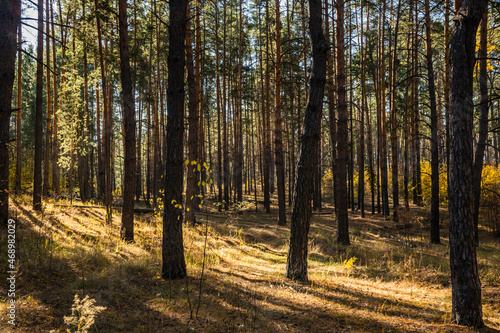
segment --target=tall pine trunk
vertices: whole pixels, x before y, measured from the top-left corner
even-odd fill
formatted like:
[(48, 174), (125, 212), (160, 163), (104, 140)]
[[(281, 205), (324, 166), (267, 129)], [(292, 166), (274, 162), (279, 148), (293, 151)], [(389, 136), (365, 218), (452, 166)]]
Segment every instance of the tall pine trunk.
[(452, 292), (452, 321), (461, 325), (483, 327), (481, 297), (481, 287), (476, 256), (475, 228), (473, 218), (473, 168), (473, 75), (475, 59), (476, 32), (480, 21), (487, 4), (487, 0), (465, 0), (459, 8), (451, 34), (450, 43), (450, 149), (450, 159), (448, 184), (449, 192), (450, 234), (450, 261)]
[[(359, 166), (358, 199), (358, 203), (362, 219), (365, 217), (365, 146), (365, 123), (366, 95), (366, 58), (364, 46), (364, 33), (363, 10), (363, 5), (361, 4), (360, 16), (361, 32), (359, 36), (361, 71), (361, 79), (360, 83), (361, 87), (361, 102), (359, 132), (359, 151), (358, 160)], [(356, 14), (356, 24), (358, 20), (358, 16)]]
[(186, 64), (188, 88), (188, 107), (189, 111), (188, 120), (188, 157), (186, 190), (185, 207), (185, 222), (196, 224), (195, 211), (198, 207), (198, 199), (199, 190), (198, 181), (200, 169), (198, 163), (203, 163), (199, 158), (199, 141), (198, 143), (199, 136), (198, 132), (199, 128), (199, 113), (196, 89), (196, 84), (194, 68), (191, 26), (188, 20), (190, 16), (189, 2), (187, 6), (186, 19), (187, 24), (186, 31)]
[(286, 210), (285, 187), (285, 181), (284, 158), (283, 154), (282, 131), (281, 106), (281, 22), (279, 4), (279, 0), (276, 0), (275, 7), (276, 44), (275, 57), (275, 162), (277, 178), (278, 202), (279, 214), (278, 225), (286, 225)]
[(177, 206), (182, 204), (184, 169), (183, 151), (184, 119), (184, 104), (185, 44), (187, 0), (171, 0), (169, 17), (170, 23), (168, 28), (169, 36), (168, 67), (167, 107), (168, 111), (167, 118), (167, 146), (163, 227), (162, 262), (162, 278), (167, 279), (179, 279), (186, 277), (186, 267), (184, 255), (182, 228), (182, 209)]
[(217, 183), (218, 195), (217, 200), (219, 203), (218, 207), (220, 212), (222, 210), (223, 192), (223, 176), (222, 153), (221, 124), (221, 107), (220, 84), (219, 61), (219, 20), (218, 13), (219, 11), (217, 2), (214, 2), (215, 10), (215, 62), (216, 98), (217, 122)]
[(227, 117), (227, 95), (226, 77), (227, 73), (226, 50), (227, 24), (225, 24), (227, 15), (226, 1), (224, 0), (223, 5), (224, 10), (223, 15), (224, 28), (223, 29), (223, 68), (222, 99), (222, 116), (223, 138), (223, 168), (224, 190), (223, 206), (226, 211), (229, 207), (229, 201), (230, 179), (228, 142)]
[[(54, 73), (53, 74), (53, 83), (54, 105), (52, 133), (53, 135), (52, 144), (52, 190), (54, 195), (59, 195), (60, 169), (58, 163), (59, 156), (58, 123), (57, 111), (59, 108), (58, 83), (57, 65), (57, 61), (56, 44), (54, 41), (52, 44), (52, 57)], [(54, 16), (53, 3), (51, 0), (50, 5), (51, 21), (51, 31), (53, 36), (55, 36), (55, 27)], [(61, 26), (61, 35), (63, 30)], [(60, 22), (62, 22), (62, 18), (60, 18)]]
[(121, 231), (121, 238), (127, 241), (134, 241), (134, 205), (136, 165), (136, 131), (135, 108), (135, 98), (132, 87), (131, 71), (129, 57), (129, 44), (128, 33), (127, 10), (127, 4), (126, 0), (119, 0), (119, 34), (120, 64), (120, 72), (122, 89), (123, 109), (124, 135), (124, 176), (123, 201)]
[(237, 82), (238, 100), (238, 104), (235, 109), (236, 116), (235, 117), (235, 129), (236, 127), (235, 136), (235, 175), (236, 201), (239, 202), (243, 201), (243, 162), (244, 164), (243, 151), (243, 92), (242, 84), (243, 78), (243, 5), (243, 0), (239, 0), (239, 20), (238, 57), (238, 77)]
[(419, 21), (418, 16), (418, 5), (416, 0), (415, 3), (413, 12), (415, 16), (415, 27), (413, 35), (413, 58), (412, 65), (413, 63), (412, 74), (413, 79), (412, 82), (412, 107), (413, 115), (412, 128), (413, 154), (412, 158), (413, 168), (413, 202), (418, 206), (422, 206), (422, 193), (421, 174), (420, 151), (419, 106), (419, 91), (418, 87), (419, 83), (418, 51), (419, 44), (418, 33), (417, 34)]
[[(99, 17), (96, 17), (98, 40), (99, 56), (101, 76), (101, 89), (103, 97), (103, 132), (104, 154), (100, 155), (103, 160), (101, 165), (104, 169), (99, 171), (99, 175), (105, 179), (101, 183), (101, 195), (105, 195), (106, 213), (106, 222), (111, 224), (112, 210), (111, 203), (112, 205), (111, 176), (111, 155), (110, 134), (111, 127), (109, 114), (111, 111), (109, 110), (106, 74), (103, 46), (102, 43), (101, 23)], [(98, 0), (95, 0), (95, 9), (99, 10)]]
[(397, 93), (396, 89), (397, 77), (397, 66), (398, 60), (397, 56), (398, 52), (397, 49), (398, 41), (399, 25), (401, 9), (401, 1), (399, 0), (397, 6), (396, 23), (394, 35), (394, 40), (392, 44), (393, 50), (392, 48), (391, 79), (391, 112), (390, 116), (391, 126), (391, 152), (392, 184), (393, 206), (393, 221), (398, 222), (399, 220), (399, 183), (398, 160), (397, 127), (397, 115), (398, 111), (397, 104)]
[(322, 27), (322, 2), (318, 0), (309, 0), (309, 25), (312, 50), (312, 67), (309, 96), (306, 108), (300, 154), (294, 193), (293, 208), (291, 223), (290, 243), (287, 260), (286, 278), (296, 280), (307, 280), (308, 233), (312, 211), (311, 207), (314, 173), (318, 152), (318, 143), (320, 139), (322, 111), (326, 72), (327, 46)]
[[(7, 0), (0, 3), (0, 60), (0, 99), (0, 228), (6, 228), (8, 221), (9, 179), (9, 152), (8, 148), (9, 136), (9, 129), (13, 88), (15, 76), (15, 62), (17, 47), (16, 41), (17, 33), (16, 35), (17, 28), (20, 24), (20, 19), (21, 9), (19, 0)], [(39, 41), (41, 37), (39, 34)]]
[(337, 160), (335, 168), (336, 179), (335, 198), (335, 209), (337, 224), (337, 242), (346, 245), (350, 243), (349, 239), (348, 220), (348, 206), (347, 177), (348, 119), (348, 112), (346, 98), (346, 86), (345, 81), (346, 77), (345, 70), (345, 61), (344, 54), (345, 50), (344, 35), (344, 16), (345, 0), (339, 0), (337, 3), (336, 46), (337, 91), (338, 126), (337, 127)]
[(46, 55), (45, 59), (46, 71), (46, 95), (47, 101), (45, 142), (45, 150), (43, 174), (43, 187), (42, 192), (45, 197), (49, 195), (51, 185), (49, 180), (51, 161), (52, 117), (53, 110), (52, 99), (51, 73), (50, 66), (51, 66), (50, 55), (51, 51), (50, 46), (50, 19), (49, 21), (50, 13), (49, 0), (46, 0), (46, 25)]
[(266, 213), (270, 213), (271, 172), (271, 144), (270, 121), (270, 79), (269, 61), (270, 55), (270, 50), (269, 46), (270, 42), (269, 31), (269, 23), (270, 19), (269, 10), (269, 2), (266, 0), (265, 9), (265, 49), (265, 96), (263, 101), (264, 105), (263, 110), (263, 136), (264, 140), (263, 144), (264, 148), (264, 206)]
[(451, 7), (450, 0), (445, 0), (444, 27), (444, 92), (444, 96), (445, 118), (446, 123), (445, 128), (445, 143), (446, 165), (446, 169), (447, 175), (449, 170), (449, 120), (450, 98), (450, 63), (449, 59), (450, 43), (450, 5)]
[(42, 205), (41, 194), (42, 190), (42, 149), (43, 131), (42, 127), (43, 101), (43, 27), (43, 0), (38, 0), (38, 24), (37, 47), (37, 60), (36, 83), (35, 115), (35, 145), (34, 168), (33, 202), (33, 209), (37, 211), (42, 211)]
[(18, 31), (18, 48), (17, 57), (17, 100), (16, 107), (17, 105), (16, 124), (16, 170), (15, 191), (17, 195), (21, 192), (22, 172), (22, 105), (22, 26), (20, 20), (17, 27)]
[[(335, 50), (333, 46), (336, 42), (331, 41), (330, 32), (331, 29), (329, 21), (328, 9), (330, 5), (327, 5), (327, 12), (325, 16), (325, 26), (327, 27), (325, 33), (325, 39), (328, 46), (327, 55), (327, 83), (326, 81), (327, 89), (328, 107), (329, 125), (329, 129), (331, 152), (332, 187), (335, 192), (337, 188), (335, 168), (337, 159), (336, 142), (336, 133), (337, 129), (335, 109), (335, 98), (334, 94), (335, 88), (335, 76), (334, 72)], [(331, 5), (333, 13), (334, 6), (333, 2)], [(331, 25), (335, 26), (334, 19)], [(333, 40), (335, 39), (335, 35), (333, 35)], [(334, 194), (334, 203), (336, 199)]]
[(426, 34), (426, 55), (429, 91), (431, 127), (431, 205), (430, 240), (432, 244), (440, 244), (439, 219), (439, 165), (438, 142), (438, 118), (436, 102), (436, 97), (433, 65), (432, 52), (431, 27), (429, 0), (425, 0), (425, 12)]
[(386, 110), (386, 89), (385, 66), (385, 28), (386, 0), (383, 1), (381, 24), (382, 24), (381, 31), (381, 37), (379, 47), (379, 79), (380, 84), (379, 88), (380, 110), (379, 108), (380, 118), (380, 130), (379, 134), (380, 138), (380, 151), (379, 153), (381, 190), (382, 202), (382, 211), (385, 216), (389, 216), (390, 214), (389, 210), (388, 185), (387, 148), (387, 133)]

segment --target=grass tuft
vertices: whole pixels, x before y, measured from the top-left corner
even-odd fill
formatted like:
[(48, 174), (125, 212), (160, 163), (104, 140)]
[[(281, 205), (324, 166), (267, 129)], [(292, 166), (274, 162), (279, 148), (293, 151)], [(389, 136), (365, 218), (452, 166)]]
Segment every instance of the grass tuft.
[[(18, 221), (18, 257), (19, 281), (17, 330), (21, 332), (44, 332), (61, 328), (77, 330), (65, 318), (86, 299), (74, 299), (75, 294), (88, 296), (96, 310), (90, 331), (107, 332), (280, 332), (430, 332), (435, 331), (458, 332), (476, 332), (450, 323), (451, 303), (447, 238), (442, 237), (443, 245), (429, 245), (424, 216), (429, 213), (418, 207), (408, 213), (402, 211), (400, 222), (396, 224), (378, 215), (362, 218), (357, 214), (350, 214), (351, 246), (336, 245), (336, 226), (334, 216), (326, 214), (314, 215), (309, 236), (309, 284), (299, 283), (284, 279), (290, 228), (277, 226), (276, 215), (258, 214), (241, 208), (241, 214), (218, 214), (215, 210), (198, 216), (199, 226), (183, 226), (185, 256), (189, 277), (183, 280), (166, 281), (161, 278), (161, 218), (154, 216), (135, 217), (135, 243), (124, 243), (119, 238), (120, 216), (116, 211), (111, 225), (104, 224), (105, 210), (97, 208), (60, 207), (67, 202), (46, 201), (43, 214), (32, 211), (29, 197), (21, 196), (12, 201), (12, 214)], [(481, 229), (481, 243), (478, 249), (478, 262), (483, 288), (483, 309), (485, 322), (493, 331), (500, 330), (500, 245), (485, 229)], [(6, 311), (8, 298), (0, 296), (0, 311)], [(5, 236), (2, 232), (1, 252), (5, 250)], [(5, 257), (0, 255), (0, 265), (6, 266)], [(6, 292), (6, 284), (2, 281), (1, 289)], [(77, 312), (71, 316), (78, 322)]]

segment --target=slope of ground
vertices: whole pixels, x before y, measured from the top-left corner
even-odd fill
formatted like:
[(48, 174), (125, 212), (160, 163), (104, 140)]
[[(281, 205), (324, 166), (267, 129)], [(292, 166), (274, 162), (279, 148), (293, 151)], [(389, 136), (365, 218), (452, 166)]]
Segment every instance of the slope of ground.
[[(18, 224), (17, 258), (18, 262), (16, 332), (78, 331), (65, 324), (64, 317), (70, 315), (75, 294), (82, 298), (86, 295), (96, 300), (96, 305), (107, 308), (96, 315), (90, 332), (473, 332), (477, 330), (457, 326), (450, 323), (451, 303), (446, 224), (443, 228), (442, 245), (429, 245), (426, 211), (413, 208), (411, 212), (402, 214), (401, 221), (397, 224), (377, 215), (367, 214), (364, 220), (356, 212), (350, 215), (352, 246), (335, 245), (335, 220), (329, 212), (314, 215), (310, 232), (309, 283), (299, 283), (284, 279), (289, 228), (277, 226), (277, 215), (247, 212), (240, 214), (219, 214), (214, 211), (198, 215), (199, 226), (184, 226), (184, 240), (189, 278), (178, 281), (161, 280), (161, 218), (147, 215), (136, 218), (136, 243), (127, 245), (119, 240), (120, 212), (115, 212), (112, 225), (105, 224), (105, 209), (60, 206), (61, 202), (50, 202), (45, 205), (43, 214), (34, 213), (29, 206), (29, 197), (17, 197), (11, 203), (11, 211)], [(478, 258), (483, 288), (483, 310), (486, 327), (479, 332), (500, 332), (500, 241), (490, 236), (488, 230), (482, 229)], [(8, 304), (6, 279), (2, 278), (0, 285), (0, 330), (8, 330), (6, 313)], [(6, 233), (2, 232), (0, 266), (6, 268)]]

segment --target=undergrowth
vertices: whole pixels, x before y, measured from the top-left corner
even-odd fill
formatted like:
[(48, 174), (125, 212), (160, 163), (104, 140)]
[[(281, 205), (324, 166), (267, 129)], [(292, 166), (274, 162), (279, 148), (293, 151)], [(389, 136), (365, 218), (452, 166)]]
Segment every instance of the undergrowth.
[[(402, 213), (399, 225), (376, 216), (361, 219), (358, 214), (351, 215), (351, 246), (342, 246), (335, 243), (336, 230), (334, 216), (314, 215), (309, 237), (309, 282), (304, 284), (286, 280), (284, 276), (288, 246), (289, 228), (277, 226), (276, 216), (245, 212), (241, 214), (219, 214), (214, 210), (197, 215), (199, 226), (183, 226), (185, 254), (189, 278), (178, 281), (166, 281), (161, 278), (161, 247), (162, 231), (161, 218), (154, 216), (136, 216), (135, 243), (121, 242), (119, 235), (120, 215), (115, 211), (112, 225), (105, 224), (105, 210), (62, 206), (70, 203), (50, 201), (44, 204), (44, 214), (32, 212), (29, 197), (16, 197), (12, 204), (13, 215), (18, 222), (18, 265), (19, 269), (18, 332), (44, 332), (52, 330), (79, 332), (118, 332), (168, 332), (191, 331), (222, 332), (251, 332), (302, 331), (329, 332), (348, 330), (363, 332), (384, 331), (407, 332), (428, 332), (445, 328), (449, 331), (470, 332), (450, 324), (451, 300), (447, 238), (443, 237), (443, 245), (429, 245), (425, 220), (419, 212)], [(497, 300), (500, 295), (500, 246), (498, 241), (483, 231), (478, 260), (483, 288), (483, 305), (485, 320), (490, 327), (500, 329), (500, 307)], [(4, 314), (8, 299), (1, 294), (0, 308)], [(0, 265), (5, 266), (5, 258), (0, 255)], [(3, 281), (0, 288), (7, 288)]]

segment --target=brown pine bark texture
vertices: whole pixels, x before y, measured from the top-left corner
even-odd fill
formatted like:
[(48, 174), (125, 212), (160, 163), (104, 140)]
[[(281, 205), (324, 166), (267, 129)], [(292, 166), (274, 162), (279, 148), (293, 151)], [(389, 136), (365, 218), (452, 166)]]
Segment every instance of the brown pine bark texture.
[(336, 176), (335, 201), (335, 211), (337, 223), (337, 242), (346, 245), (350, 243), (349, 239), (348, 222), (348, 197), (347, 186), (348, 134), (348, 113), (346, 97), (346, 86), (345, 63), (344, 50), (345, 46), (344, 39), (344, 14), (345, 0), (339, 0), (337, 3), (337, 23), (336, 27), (337, 53), (336, 59), (337, 75), (337, 107), (338, 111), (337, 142), (337, 160), (335, 172)]
[(17, 36), (17, 28), (20, 18), (20, 1), (16, 0), (9, 0), (0, 2), (0, 101), (0, 228), (6, 228), (8, 220), (9, 176), (9, 153), (8, 149), (9, 135), (9, 128), (13, 87), (15, 76), (15, 62), (17, 46), (16, 42)]
[(458, 324), (478, 327), (483, 326), (481, 299), (481, 286), (477, 267), (475, 233), (472, 210), (472, 176), (473, 154), (473, 75), (475, 59), (476, 32), (480, 21), (487, 4), (487, 0), (464, 0), (459, 8), (451, 34), (450, 43), (450, 158), (448, 185), (449, 195), (450, 231), (449, 235), (450, 245), (450, 261), (452, 292), (452, 320)]
[(121, 237), (127, 241), (134, 241), (134, 202), (135, 188), (136, 158), (136, 131), (135, 108), (135, 100), (132, 87), (131, 70), (130, 66), (127, 12), (127, 4), (126, 0), (119, 0), (119, 12), (120, 62), (123, 104), (124, 139), (124, 150), (125, 158), (124, 162), (123, 193), (123, 201), (121, 231)]
[(291, 226), (290, 243), (287, 260), (286, 277), (293, 280), (307, 280), (308, 234), (312, 209), (311, 205), (314, 174), (318, 153), (323, 100), (326, 77), (327, 46), (322, 26), (322, 0), (309, 0), (309, 26), (312, 49), (312, 68), (310, 82), (309, 100), (306, 107), (300, 155), (298, 165), (297, 177), (295, 185)]
[(42, 127), (43, 87), (43, 0), (38, 0), (38, 24), (37, 47), (37, 60), (36, 83), (35, 114), (35, 145), (34, 168), (33, 200), (33, 206), (34, 210), (40, 211), (42, 208), (41, 194), (42, 190), (42, 147), (43, 131)]
[(167, 118), (167, 146), (163, 226), (162, 263), (162, 277), (166, 279), (179, 279), (186, 277), (186, 266), (184, 258), (184, 253), (182, 229), (182, 209), (176, 205), (182, 203), (184, 165), (183, 161), (184, 109), (184, 103), (185, 45), (187, 0), (170, 0), (170, 24), (168, 28), (169, 34), (168, 69), (167, 104), (168, 111)]

